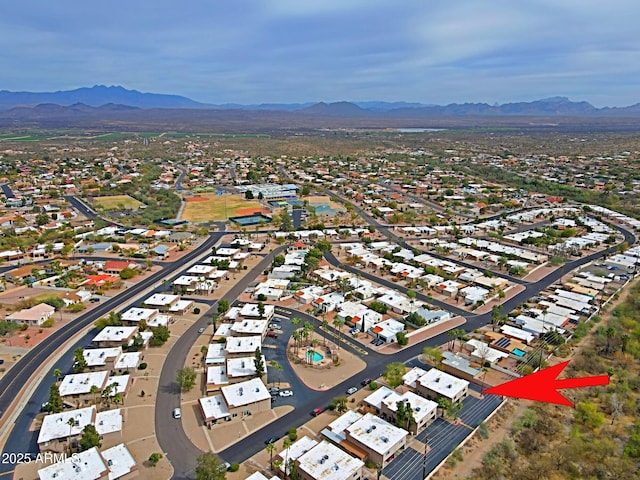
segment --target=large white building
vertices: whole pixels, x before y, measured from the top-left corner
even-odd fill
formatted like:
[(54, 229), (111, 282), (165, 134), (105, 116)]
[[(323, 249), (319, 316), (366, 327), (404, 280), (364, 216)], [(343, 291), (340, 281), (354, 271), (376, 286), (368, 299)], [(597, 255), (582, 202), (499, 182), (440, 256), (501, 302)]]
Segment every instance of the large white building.
[(297, 470), (301, 480), (358, 480), (361, 478), (364, 462), (351, 456), (336, 446), (326, 441), (323, 441), (296, 459)]
[(370, 413), (368, 413), (345, 429), (347, 441), (353, 444), (360, 449), (366, 452), (368, 460), (384, 468), (388, 463), (392, 461), (396, 454), (401, 451), (406, 447), (406, 439), (409, 433), (405, 430), (397, 427)]

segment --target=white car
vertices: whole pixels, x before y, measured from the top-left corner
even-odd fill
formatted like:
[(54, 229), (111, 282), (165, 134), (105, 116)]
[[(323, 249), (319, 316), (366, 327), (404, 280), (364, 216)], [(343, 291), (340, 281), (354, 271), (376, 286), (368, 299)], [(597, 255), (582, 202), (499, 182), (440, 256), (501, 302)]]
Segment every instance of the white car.
[(292, 390), (282, 390), (279, 392), (279, 396), (284, 397), (289, 397), (294, 395), (292, 394), (294, 394)]
[(177, 407), (175, 409), (174, 407), (172, 414), (174, 419), (180, 419), (181, 417), (181, 408)]

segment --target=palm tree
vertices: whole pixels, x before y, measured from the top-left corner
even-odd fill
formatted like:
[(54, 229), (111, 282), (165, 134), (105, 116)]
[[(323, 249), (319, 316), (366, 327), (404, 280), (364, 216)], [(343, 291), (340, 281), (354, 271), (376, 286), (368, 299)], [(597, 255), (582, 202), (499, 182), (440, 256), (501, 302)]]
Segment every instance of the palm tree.
[(338, 350), (340, 347), (340, 343), (342, 338), (342, 334), (341, 327), (345, 324), (344, 320), (342, 320), (336, 317), (333, 322), (334, 326), (334, 327), (338, 329)]
[(485, 377), (489, 370), (488, 368), (483, 366), (481, 372), (482, 370), (483, 375), (482, 376), (482, 390), (480, 391), (484, 391), (485, 389)]
[(300, 330), (296, 330), (292, 333), (292, 337), (294, 341), (294, 354), (296, 355), (298, 354), (299, 344), (302, 337), (301, 331)]
[(284, 464), (285, 466), (285, 480), (287, 480), (289, 468), (288, 455), (288, 450), (291, 445), (291, 440), (287, 437), (286, 437), (283, 442), (283, 448), (285, 449), (286, 453)]
[(326, 349), (326, 336), (329, 326), (329, 325), (328, 321), (324, 318), (324, 314), (323, 313), (322, 328), (325, 332), (323, 335), (323, 345)]
[(92, 394), (93, 398), (93, 402), (96, 406), (97, 408), (97, 403), (96, 396), (100, 391), (99, 387), (96, 385), (92, 385), (90, 388), (90, 394)]
[(448, 339), (447, 346), (448, 350), (451, 351), (452, 347), (453, 346), (455, 350), (455, 341), (457, 333), (456, 334), (456, 329), (452, 329), (447, 332)]
[(266, 451), (269, 453), (270, 457), (270, 467), (272, 471), (273, 469), (273, 452), (275, 448), (274, 444), (271, 442), (269, 442), (266, 447)]
[(55, 368), (53, 371), (53, 375), (56, 379), (56, 381), (59, 381), (62, 374), (61, 370), (59, 368)]

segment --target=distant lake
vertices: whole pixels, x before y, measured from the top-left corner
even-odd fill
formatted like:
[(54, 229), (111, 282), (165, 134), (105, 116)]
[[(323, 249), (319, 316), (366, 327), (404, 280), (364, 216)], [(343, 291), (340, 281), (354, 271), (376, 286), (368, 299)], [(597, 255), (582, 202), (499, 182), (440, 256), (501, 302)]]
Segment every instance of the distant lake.
[(399, 128), (396, 132), (403, 133), (415, 133), (434, 132), (443, 131), (447, 129), (435, 128)]

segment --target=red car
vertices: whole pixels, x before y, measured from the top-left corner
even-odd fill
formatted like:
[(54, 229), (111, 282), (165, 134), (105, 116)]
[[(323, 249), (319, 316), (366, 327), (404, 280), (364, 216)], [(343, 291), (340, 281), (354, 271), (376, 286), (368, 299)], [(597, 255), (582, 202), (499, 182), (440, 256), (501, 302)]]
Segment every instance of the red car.
[(317, 408), (311, 411), (311, 415), (315, 417), (321, 414), (324, 410), (323, 408)]
[(272, 332), (267, 332), (266, 337), (276, 338), (279, 336), (276, 333)]

